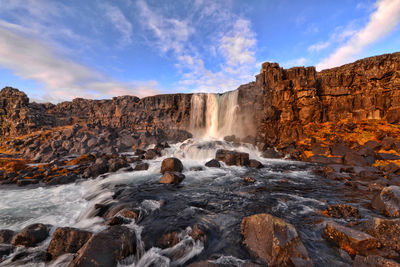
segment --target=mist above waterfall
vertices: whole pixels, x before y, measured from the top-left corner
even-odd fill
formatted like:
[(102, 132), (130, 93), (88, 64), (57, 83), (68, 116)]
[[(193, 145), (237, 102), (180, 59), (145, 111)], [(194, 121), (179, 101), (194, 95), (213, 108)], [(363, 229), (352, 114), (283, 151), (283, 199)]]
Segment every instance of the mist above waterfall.
[(195, 136), (205, 138), (216, 138), (221, 139), (226, 136), (234, 135), (237, 137), (244, 137), (252, 134), (252, 129), (248, 127), (249, 123), (244, 123), (245, 118), (238, 101), (239, 91), (235, 90), (221, 94), (207, 93), (203, 93), (193, 94), (191, 100), (190, 130)]

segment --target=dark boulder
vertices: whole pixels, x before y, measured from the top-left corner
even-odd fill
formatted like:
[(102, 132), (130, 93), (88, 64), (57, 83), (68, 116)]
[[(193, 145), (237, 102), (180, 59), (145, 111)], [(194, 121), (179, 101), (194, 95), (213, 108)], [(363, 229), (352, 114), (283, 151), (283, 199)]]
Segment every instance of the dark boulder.
[(173, 158), (167, 158), (162, 161), (161, 170), (159, 171), (163, 174), (166, 172), (182, 172), (183, 170), (183, 165), (181, 161), (179, 159), (175, 158), (171, 157)]
[(221, 161), (230, 166), (236, 165), (237, 166), (248, 166), (249, 164), (249, 154), (247, 153), (242, 152), (232, 151), (221, 149), (219, 149), (216, 153), (216, 160)]
[(176, 172), (165, 172), (163, 176), (161, 178), (159, 182), (159, 183), (164, 184), (177, 184), (181, 183), (184, 179), (185, 177), (182, 173)]
[(211, 160), (205, 163), (206, 168), (207, 167), (211, 167), (220, 168), (221, 166), (221, 164), (219, 163), (220, 162), (214, 159)]
[(249, 167), (254, 168), (262, 168), (264, 167), (262, 163), (257, 160), (251, 159), (249, 162)]
[(270, 158), (277, 159), (281, 158), (280, 154), (277, 151), (276, 152), (274, 148), (266, 148), (262, 153), (262, 157), (266, 158)]
[(33, 224), (28, 226), (23, 229), (12, 238), (11, 244), (15, 246), (20, 246), (20, 245), (28, 247), (32, 247), (43, 241), (48, 237), (49, 233), (49, 226), (47, 225), (42, 224), (38, 223), (40, 224)]
[(9, 244), (11, 242), (12, 238), (15, 234), (15, 232), (11, 230), (5, 229), (1, 230), (0, 231), (0, 243)]
[(354, 166), (365, 166), (369, 165), (367, 161), (366, 161), (364, 157), (356, 153), (352, 152), (347, 152), (344, 157), (344, 164)]
[(345, 145), (340, 143), (336, 143), (338, 144), (334, 144), (331, 148), (331, 154), (335, 156), (345, 156), (347, 153), (352, 152), (353, 152), (352, 149)]
[(13, 246), (12, 246), (8, 244), (0, 244), (0, 262), (2, 261), (2, 257), (5, 256), (7, 256), (13, 252)]
[(243, 218), (241, 225), (241, 229), (244, 239), (244, 243), (253, 254), (264, 261), (270, 266), (313, 266), (307, 251), (300, 239), (294, 226), (280, 219), (268, 214), (258, 214)]
[(78, 176), (74, 174), (69, 174), (71, 175), (59, 176), (55, 177), (50, 180), (47, 182), (45, 183), (48, 185), (59, 185), (71, 183), (75, 182), (78, 178)]
[(379, 194), (375, 196), (371, 202), (372, 207), (388, 216), (393, 217), (400, 217), (400, 186), (388, 186), (390, 187), (385, 187)]
[(137, 171), (141, 171), (148, 170), (149, 166), (149, 164), (147, 163), (138, 163), (133, 170)]
[(364, 146), (373, 150), (379, 150), (381, 146), (377, 141), (369, 140), (371, 141), (367, 141), (364, 145)]
[(103, 231), (92, 236), (76, 254), (74, 258), (69, 265), (69, 267), (82, 266), (82, 267), (93, 266), (111, 267), (116, 266), (119, 261), (135, 253), (136, 249), (136, 236), (129, 228), (122, 226), (111, 226), (111, 227)]
[(158, 152), (154, 149), (149, 149), (149, 151), (148, 149), (144, 155), (144, 158), (148, 160), (151, 160), (157, 157), (158, 155), (159, 157), (159, 153), (156, 153)]
[(55, 259), (61, 255), (67, 253), (75, 253), (91, 238), (92, 234), (91, 232), (73, 228), (66, 227), (62, 228), (57, 228), (53, 234), (51, 241), (47, 250), (48, 255), (48, 259), (51, 260)]

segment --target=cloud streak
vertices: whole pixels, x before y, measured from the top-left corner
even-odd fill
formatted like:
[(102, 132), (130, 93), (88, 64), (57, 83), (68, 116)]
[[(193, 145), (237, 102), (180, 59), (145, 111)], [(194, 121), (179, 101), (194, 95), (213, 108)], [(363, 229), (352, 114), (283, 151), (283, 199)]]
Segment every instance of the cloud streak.
[(121, 34), (122, 38), (120, 42), (121, 47), (122, 46), (126, 46), (132, 43), (133, 27), (132, 25), (118, 7), (107, 4), (104, 4), (103, 7), (104, 8), (106, 17), (108, 18), (115, 28)]
[(153, 81), (145, 82), (118, 82), (97, 71), (65, 58), (60, 55), (53, 49), (47, 45), (37, 40), (16, 33), (8, 29), (2, 24), (0, 24), (0, 65), (11, 70), (17, 75), (25, 79), (30, 79), (36, 81), (44, 86), (44, 93), (43, 100), (51, 100), (55, 102), (70, 99), (77, 97), (96, 98), (110, 97), (115, 95), (132, 94), (139, 96), (144, 96), (157, 93), (157, 83)]
[(365, 47), (383, 38), (393, 31), (400, 21), (400, 0), (378, 0), (375, 5), (376, 9), (370, 16), (369, 21), (366, 26), (354, 34), (354, 36), (342, 46), (338, 48), (335, 52), (316, 65), (318, 70), (329, 68), (341, 65), (352, 61), (356, 55), (360, 53)]

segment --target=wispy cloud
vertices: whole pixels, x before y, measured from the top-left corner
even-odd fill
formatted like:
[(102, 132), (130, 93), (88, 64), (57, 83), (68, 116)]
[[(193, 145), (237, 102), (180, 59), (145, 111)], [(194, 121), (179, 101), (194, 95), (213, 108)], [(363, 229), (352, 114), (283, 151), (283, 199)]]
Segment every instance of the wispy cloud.
[(153, 81), (143, 82), (138, 81), (128, 82), (119, 82), (112, 79), (106, 75), (62, 56), (49, 46), (39, 41), (14, 32), (6, 28), (0, 24), (0, 66), (4, 67), (13, 71), (16, 75), (25, 79), (30, 79), (38, 82), (44, 86), (44, 91), (43, 100), (61, 101), (77, 97), (96, 98), (101, 98), (124, 94), (131, 94), (139, 96), (143, 96), (156, 93), (157, 83)]
[(122, 37), (120, 44), (121, 46), (125, 46), (130, 44), (132, 43), (133, 27), (132, 25), (119, 8), (115, 6), (113, 6), (109, 4), (103, 4), (102, 7), (103, 7), (105, 11), (105, 15), (110, 21), (117, 31), (119, 31)]
[[(230, 12), (228, 6), (222, 6), (216, 1), (196, 0), (189, 15), (185, 17), (167, 17), (162, 12), (150, 7), (146, 1), (140, 0), (138, 6), (142, 19), (142, 25), (149, 30), (154, 39), (152, 41), (161, 53), (172, 52), (173, 57), (176, 61), (175, 65), (181, 73), (182, 78), (178, 83), (182, 90), (217, 92), (232, 90), (242, 83), (251, 81), (254, 70), (256, 46), (256, 36), (252, 30), (250, 21)], [(212, 57), (222, 62), (212, 68), (207, 67), (206, 59)], [(195, 39), (197, 35), (206, 36), (206, 40)]]
[(288, 68), (292, 67), (303, 66), (306, 64), (307, 60), (306, 58), (302, 57), (300, 58), (293, 59), (282, 63), (281, 62), (282, 67)]
[(311, 52), (318, 52), (327, 48), (330, 46), (330, 42), (328, 41), (326, 42), (319, 42), (308, 47), (308, 51)]
[(318, 70), (324, 69), (341, 65), (352, 61), (356, 55), (360, 53), (365, 47), (381, 39), (393, 31), (400, 21), (400, 1), (396, 0), (378, 0), (375, 5), (376, 9), (370, 16), (368, 23), (363, 28), (356, 32), (350, 40), (342, 46), (337, 49), (334, 53), (320, 62), (317, 66)]

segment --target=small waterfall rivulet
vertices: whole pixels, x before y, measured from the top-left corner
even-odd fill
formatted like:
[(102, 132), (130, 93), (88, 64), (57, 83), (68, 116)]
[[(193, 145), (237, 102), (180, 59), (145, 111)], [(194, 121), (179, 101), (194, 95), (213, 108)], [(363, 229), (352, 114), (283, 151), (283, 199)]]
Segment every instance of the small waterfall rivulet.
[(207, 93), (203, 93), (193, 94), (191, 101), (191, 107), (190, 130), (196, 135), (200, 137), (223, 138), (224, 136), (233, 135), (241, 135), (241, 132), (239, 128), (238, 117), (239, 119), (238, 91), (236, 90), (221, 94)]

